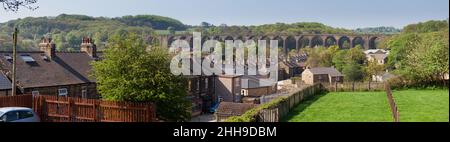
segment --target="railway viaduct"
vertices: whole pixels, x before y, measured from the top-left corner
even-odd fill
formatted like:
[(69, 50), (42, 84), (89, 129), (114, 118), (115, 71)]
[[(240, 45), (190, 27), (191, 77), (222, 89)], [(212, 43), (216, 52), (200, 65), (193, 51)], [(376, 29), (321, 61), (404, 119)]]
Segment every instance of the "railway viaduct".
[[(319, 46), (328, 47), (336, 45), (341, 49), (347, 49), (355, 47), (359, 45), (364, 49), (377, 49), (377, 40), (384, 39), (385, 35), (353, 34), (303, 34), (299, 35), (262, 35), (264, 36), (256, 35), (248, 35), (244, 36), (238, 35), (214, 36), (202, 36), (202, 44), (207, 40), (217, 40), (221, 42), (228, 40), (243, 40), (241, 41), (253, 40), (256, 42), (259, 40), (278, 40), (279, 44), (278, 43), (279, 48), (283, 48), (284, 54), (287, 55), (290, 51), (294, 50), (299, 51), (303, 48), (313, 48)], [(171, 43), (177, 40), (185, 40), (189, 42), (192, 49), (193, 41), (193, 35), (163, 35), (151, 40), (158, 40), (155, 42), (159, 42), (160, 46), (167, 48), (171, 45)]]

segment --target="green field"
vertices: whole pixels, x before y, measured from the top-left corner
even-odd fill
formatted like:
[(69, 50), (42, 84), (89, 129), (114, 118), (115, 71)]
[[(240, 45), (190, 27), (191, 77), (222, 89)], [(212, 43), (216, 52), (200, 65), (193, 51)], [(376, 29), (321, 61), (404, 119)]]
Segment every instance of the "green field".
[(400, 112), (400, 121), (403, 122), (449, 122), (449, 90), (407, 90), (405, 91), (394, 91), (393, 93)]
[[(340, 92), (338, 93), (330, 93), (313, 97), (296, 107), (285, 120), (289, 122), (392, 122), (393, 120), (385, 92)], [(400, 111), (400, 120), (403, 122), (449, 122), (449, 97), (448, 90), (407, 90), (405, 91), (394, 91), (394, 95)]]

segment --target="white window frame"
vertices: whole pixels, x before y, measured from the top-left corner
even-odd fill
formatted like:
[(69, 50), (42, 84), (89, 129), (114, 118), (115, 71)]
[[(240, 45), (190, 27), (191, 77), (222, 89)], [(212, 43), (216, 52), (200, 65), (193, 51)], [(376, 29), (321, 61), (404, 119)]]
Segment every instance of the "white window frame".
[(82, 90), (81, 94), (83, 99), (86, 99), (87, 97), (87, 89), (82, 89)]
[[(66, 96), (67, 98), (68, 94), (68, 89), (66, 88), (62, 88), (58, 89), (58, 96)], [(65, 93), (63, 92), (61, 91), (65, 91)]]
[(36, 90), (34, 91), (32, 91), (32, 96), (39, 96), (40, 94), (40, 92)]

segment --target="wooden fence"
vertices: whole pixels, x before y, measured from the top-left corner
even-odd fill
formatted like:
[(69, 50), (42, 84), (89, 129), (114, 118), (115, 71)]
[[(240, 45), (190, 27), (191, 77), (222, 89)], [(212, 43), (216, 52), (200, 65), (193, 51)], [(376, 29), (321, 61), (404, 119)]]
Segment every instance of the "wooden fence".
[(32, 108), (32, 103), (33, 99), (32, 95), (24, 95), (20, 96), (16, 96), (14, 97), (8, 96), (4, 96), (0, 97), (0, 107), (23, 107)]
[(37, 112), (43, 122), (152, 122), (156, 121), (156, 109), (154, 104), (150, 103), (115, 102), (98, 100), (74, 98), (68, 97), (46, 96), (38, 96), (34, 97), (30, 95), (23, 95), (25, 96), (4, 97), (0, 97), (0, 106), (3, 107), (18, 107), (16, 106), (33, 108), (34, 111)]
[(328, 83), (324, 83), (323, 85), (328, 91), (333, 92), (354, 92), (373, 91), (384, 91), (385, 89), (384, 83), (378, 82), (356, 82), (354, 83), (350, 82), (346, 82), (344, 83), (331, 83), (333, 84)]
[(258, 122), (280, 122), (282, 118), (286, 117), (296, 106), (306, 99), (314, 95), (319, 95), (324, 89), (322, 85), (323, 84), (317, 84), (295, 91), (287, 96), (287, 97), (274, 105), (266, 109), (262, 109), (258, 112), (255, 120)]
[(390, 85), (387, 83), (385, 83), (385, 87), (387, 95), (388, 101), (390, 105), (394, 121), (396, 122), (400, 122), (400, 116), (399, 112), (398, 107), (393, 96), (393, 95)]

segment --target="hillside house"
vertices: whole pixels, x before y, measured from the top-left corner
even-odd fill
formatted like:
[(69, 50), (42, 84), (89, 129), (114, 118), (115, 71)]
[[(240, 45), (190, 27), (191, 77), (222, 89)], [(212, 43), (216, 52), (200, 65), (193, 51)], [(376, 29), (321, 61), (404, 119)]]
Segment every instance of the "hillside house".
[(312, 85), (318, 83), (333, 83), (337, 82), (342, 83), (344, 79), (344, 76), (338, 71), (335, 68), (331, 67), (327, 68), (323, 67), (324, 68), (316, 68), (306, 69), (302, 74), (302, 79), (304, 82), (304, 83)]

